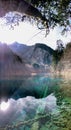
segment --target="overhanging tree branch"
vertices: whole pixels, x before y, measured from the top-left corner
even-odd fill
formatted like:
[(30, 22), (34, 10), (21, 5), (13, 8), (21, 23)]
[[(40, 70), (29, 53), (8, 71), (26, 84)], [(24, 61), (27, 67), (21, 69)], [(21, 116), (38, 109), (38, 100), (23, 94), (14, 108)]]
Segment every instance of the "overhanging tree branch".
[(41, 19), (42, 21), (46, 21), (46, 25), (47, 23), (47, 18), (46, 20), (45, 16), (42, 15), (39, 10), (29, 3), (24, 0), (0, 0), (0, 17), (3, 17), (6, 13), (11, 12), (17, 12), (22, 14), (23, 15), (24, 14), (34, 17), (38, 19)]
[(26, 14), (27, 17), (31, 16), (30, 18), (36, 19), (37, 23), (38, 23), (42, 22), (40, 23), (44, 26), (43, 27), (45, 26), (46, 30), (48, 27), (48, 29), (53, 28), (59, 24), (60, 26), (64, 27), (64, 30), (68, 30), (67, 29), (71, 30), (71, 19), (70, 21), (71, 15), (71, 1), (69, 0), (0, 0), (0, 17), (6, 16), (5, 15), (6, 13), (11, 12), (17, 12), (21, 14), (22, 16), (22, 22), (24, 19)]

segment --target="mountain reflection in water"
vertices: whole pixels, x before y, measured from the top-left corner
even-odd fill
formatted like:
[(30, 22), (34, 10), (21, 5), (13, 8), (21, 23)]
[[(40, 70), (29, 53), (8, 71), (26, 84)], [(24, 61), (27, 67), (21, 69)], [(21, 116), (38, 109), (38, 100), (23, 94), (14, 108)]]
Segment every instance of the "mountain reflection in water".
[[(61, 78), (52, 78), (44, 76), (35, 76), (33, 77), (26, 77), (22, 79), (6, 80), (0, 80), (0, 103), (1, 101), (0, 108), (0, 130), (3, 126), (3, 129), (4, 130), (4, 126), (5, 127), (9, 125), (14, 125), (18, 126), (17, 123), (18, 123), (30, 120), (30, 121), (42, 116), (46, 118), (43, 119), (39, 118), (41, 119), (37, 122), (34, 122), (31, 124), (23, 126), (19, 126), (22, 127), (19, 129), (24, 130), (34, 130), (38, 129), (36, 127), (41, 130), (46, 128), (46, 129), (50, 128), (48, 129), (52, 130), (54, 126), (54, 130), (57, 130), (61, 128), (61, 130), (64, 128), (62, 127), (66, 128), (70, 127), (71, 115), (70, 117), (71, 111), (71, 80), (70, 82), (65, 80)], [(45, 116), (48, 115), (47, 117)], [(14, 128), (12, 129), (13, 130), (14, 130)], [(69, 122), (68, 120), (69, 118)], [(65, 119), (65, 123), (64, 121)], [(8, 128), (6, 129), (7, 130)]]
[(57, 78), (58, 79), (55, 79), (47, 77), (37, 76), (33, 76), (35, 77), (27, 77), (22, 79), (18, 79), (17, 81), (17, 79), (9, 80), (0, 80), (0, 100), (4, 100), (6, 101), (10, 98), (12, 98), (16, 100), (20, 98), (22, 98), (28, 96), (32, 96), (36, 98), (41, 98), (45, 97), (50, 94), (54, 92), (56, 88), (57, 89), (58, 89), (58, 85), (57, 83), (61, 80)]

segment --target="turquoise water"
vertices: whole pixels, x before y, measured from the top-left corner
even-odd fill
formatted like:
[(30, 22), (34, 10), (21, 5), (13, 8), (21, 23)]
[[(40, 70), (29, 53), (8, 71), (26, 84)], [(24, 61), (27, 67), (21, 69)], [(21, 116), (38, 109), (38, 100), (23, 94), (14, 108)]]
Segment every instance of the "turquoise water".
[[(0, 110), (0, 129), (6, 130), (6, 129), (8, 130), (9, 128), (15, 130), (17, 129), (22, 130), (60, 130), (58, 129), (65, 130), (70, 130), (71, 126), (70, 127), (71, 117), (71, 82), (59, 77), (55, 77), (39, 76), (35, 76), (33, 77), (25, 77), (21, 79), (5, 80), (0, 80), (0, 103), (1, 101)], [(5, 104), (2, 104), (2, 102), (5, 102)], [(5, 108), (6, 106), (6, 110)]]
[(7, 100), (8, 98), (12, 98), (16, 100), (20, 98), (22, 98), (28, 96), (34, 96), (36, 98), (41, 98), (45, 97), (50, 94), (58, 90), (59, 86), (58, 83), (62, 80), (59, 78), (54, 78), (39, 76), (36, 76), (32, 77), (25, 77), (22, 79), (20, 79), (16, 80), (18, 79), (8, 80), (0, 80), (0, 96), (1, 94), (0, 98), (1, 96), (0, 100), (1, 98), (5, 98)]

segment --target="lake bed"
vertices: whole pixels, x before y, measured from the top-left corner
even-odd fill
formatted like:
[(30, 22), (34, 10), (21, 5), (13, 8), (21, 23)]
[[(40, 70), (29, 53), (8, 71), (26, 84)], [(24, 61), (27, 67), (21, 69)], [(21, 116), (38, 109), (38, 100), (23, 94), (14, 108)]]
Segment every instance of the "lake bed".
[(0, 80), (0, 103), (1, 101), (0, 108), (0, 127), (4, 129), (5, 128), (7, 127), (7, 129), (10, 127), (14, 130), (19, 128), (21, 130), (25, 129), (28, 130), (48, 130), (46, 129), (55, 130), (60, 130), (58, 129), (65, 130), (70, 130), (71, 114), (71, 81), (69, 80), (67, 80), (61, 77), (57, 77), (39, 76), (34, 76), (30, 77), (25, 77), (22, 79)]

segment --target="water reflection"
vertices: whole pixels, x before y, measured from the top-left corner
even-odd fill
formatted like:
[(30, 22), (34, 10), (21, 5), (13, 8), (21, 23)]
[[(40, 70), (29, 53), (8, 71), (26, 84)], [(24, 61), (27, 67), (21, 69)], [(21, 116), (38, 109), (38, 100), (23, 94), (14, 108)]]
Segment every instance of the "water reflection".
[[(36, 114), (41, 112), (42, 114), (45, 110), (45, 112), (54, 111), (52, 110), (56, 109), (57, 105), (56, 104), (56, 99), (54, 95), (52, 94), (47, 97), (42, 99), (37, 99), (33, 97), (29, 96), (25, 98), (21, 98), (17, 100), (17, 101), (13, 99), (9, 99), (8, 102), (4, 103), (6, 104), (1, 104), (4, 105), (0, 107), (0, 125), (3, 126), (10, 124), (13, 124), (15, 121), (15, 123), (17, 122), (26, 120), (34, 118), (34, 117)], [(6, 107), (6, 111), (5, 109), (4, 107)], [(8, 103), (8, 107), (7, 105)]]
[(9, 110), (8, 109), (10, 104), (11, 103), (7, 102), (2, 101), (0, 105), (0, 109), (3, 111)]
[[(2, 130), (4, 130), (4, 129), (4, 126), (8, 125), (12, 126), (15, 125), (16, 127), (17, 128), (13, 127), (12, 130), (16, 130), (20, 124), (21, 121), (22, 127), (21, 125), (20, 128), (22, 130), (38, 130), (36, 129), (43, 130), (41, 129), (59, 130), (57, 129), (65, 130), (65, 128), (68, 130), (70, 130), (71, 114), (71, 81), (67, 81), (61, 78), (54, 78), (43, 76), (36, 76), (32, 77), (25, 77), (22, 79), (4, 80), (0, 80), (0, 127), (1, 125), (0, 130), (2, 126), (3, 128)], [(23, 125), (23, 123), (22, 122), (27, 121), (30, 123), (29, 124), (25, 123), (27, 125)], [(6, 128), (5, 130), (7, 130), (10, 128)], [(38, 118), (39, 120), (35, 119)], [(65, 123), (64, 121), (65, 119)], [(33, 120), (33, 124), (32, 122)], [(34, 121), (35, 120), (37, 121)], [(39, 128), (36, 128), (37, 127)]]
[(48, 77), (41, 77), (43, 76), (39, 77), (35, 76), (36, 77), (30, 77), (24, 78), (21, 80), (17, 79), (19, 80), (15, 79), (17, 80), (13, 79), (15, 80), (0, 80), (0, 100), (4, 100), (6, 101), (10, 98), (12, 98), (16, 100), (20, 98), (22, 98), (28, 96), (33, 96), (37, 98), (41, 98), (45, 97), (50, 94), (53, 93), (57, 88), (58, 90), (58, 82), (61, 80), (57, 79), (53, 79)]

